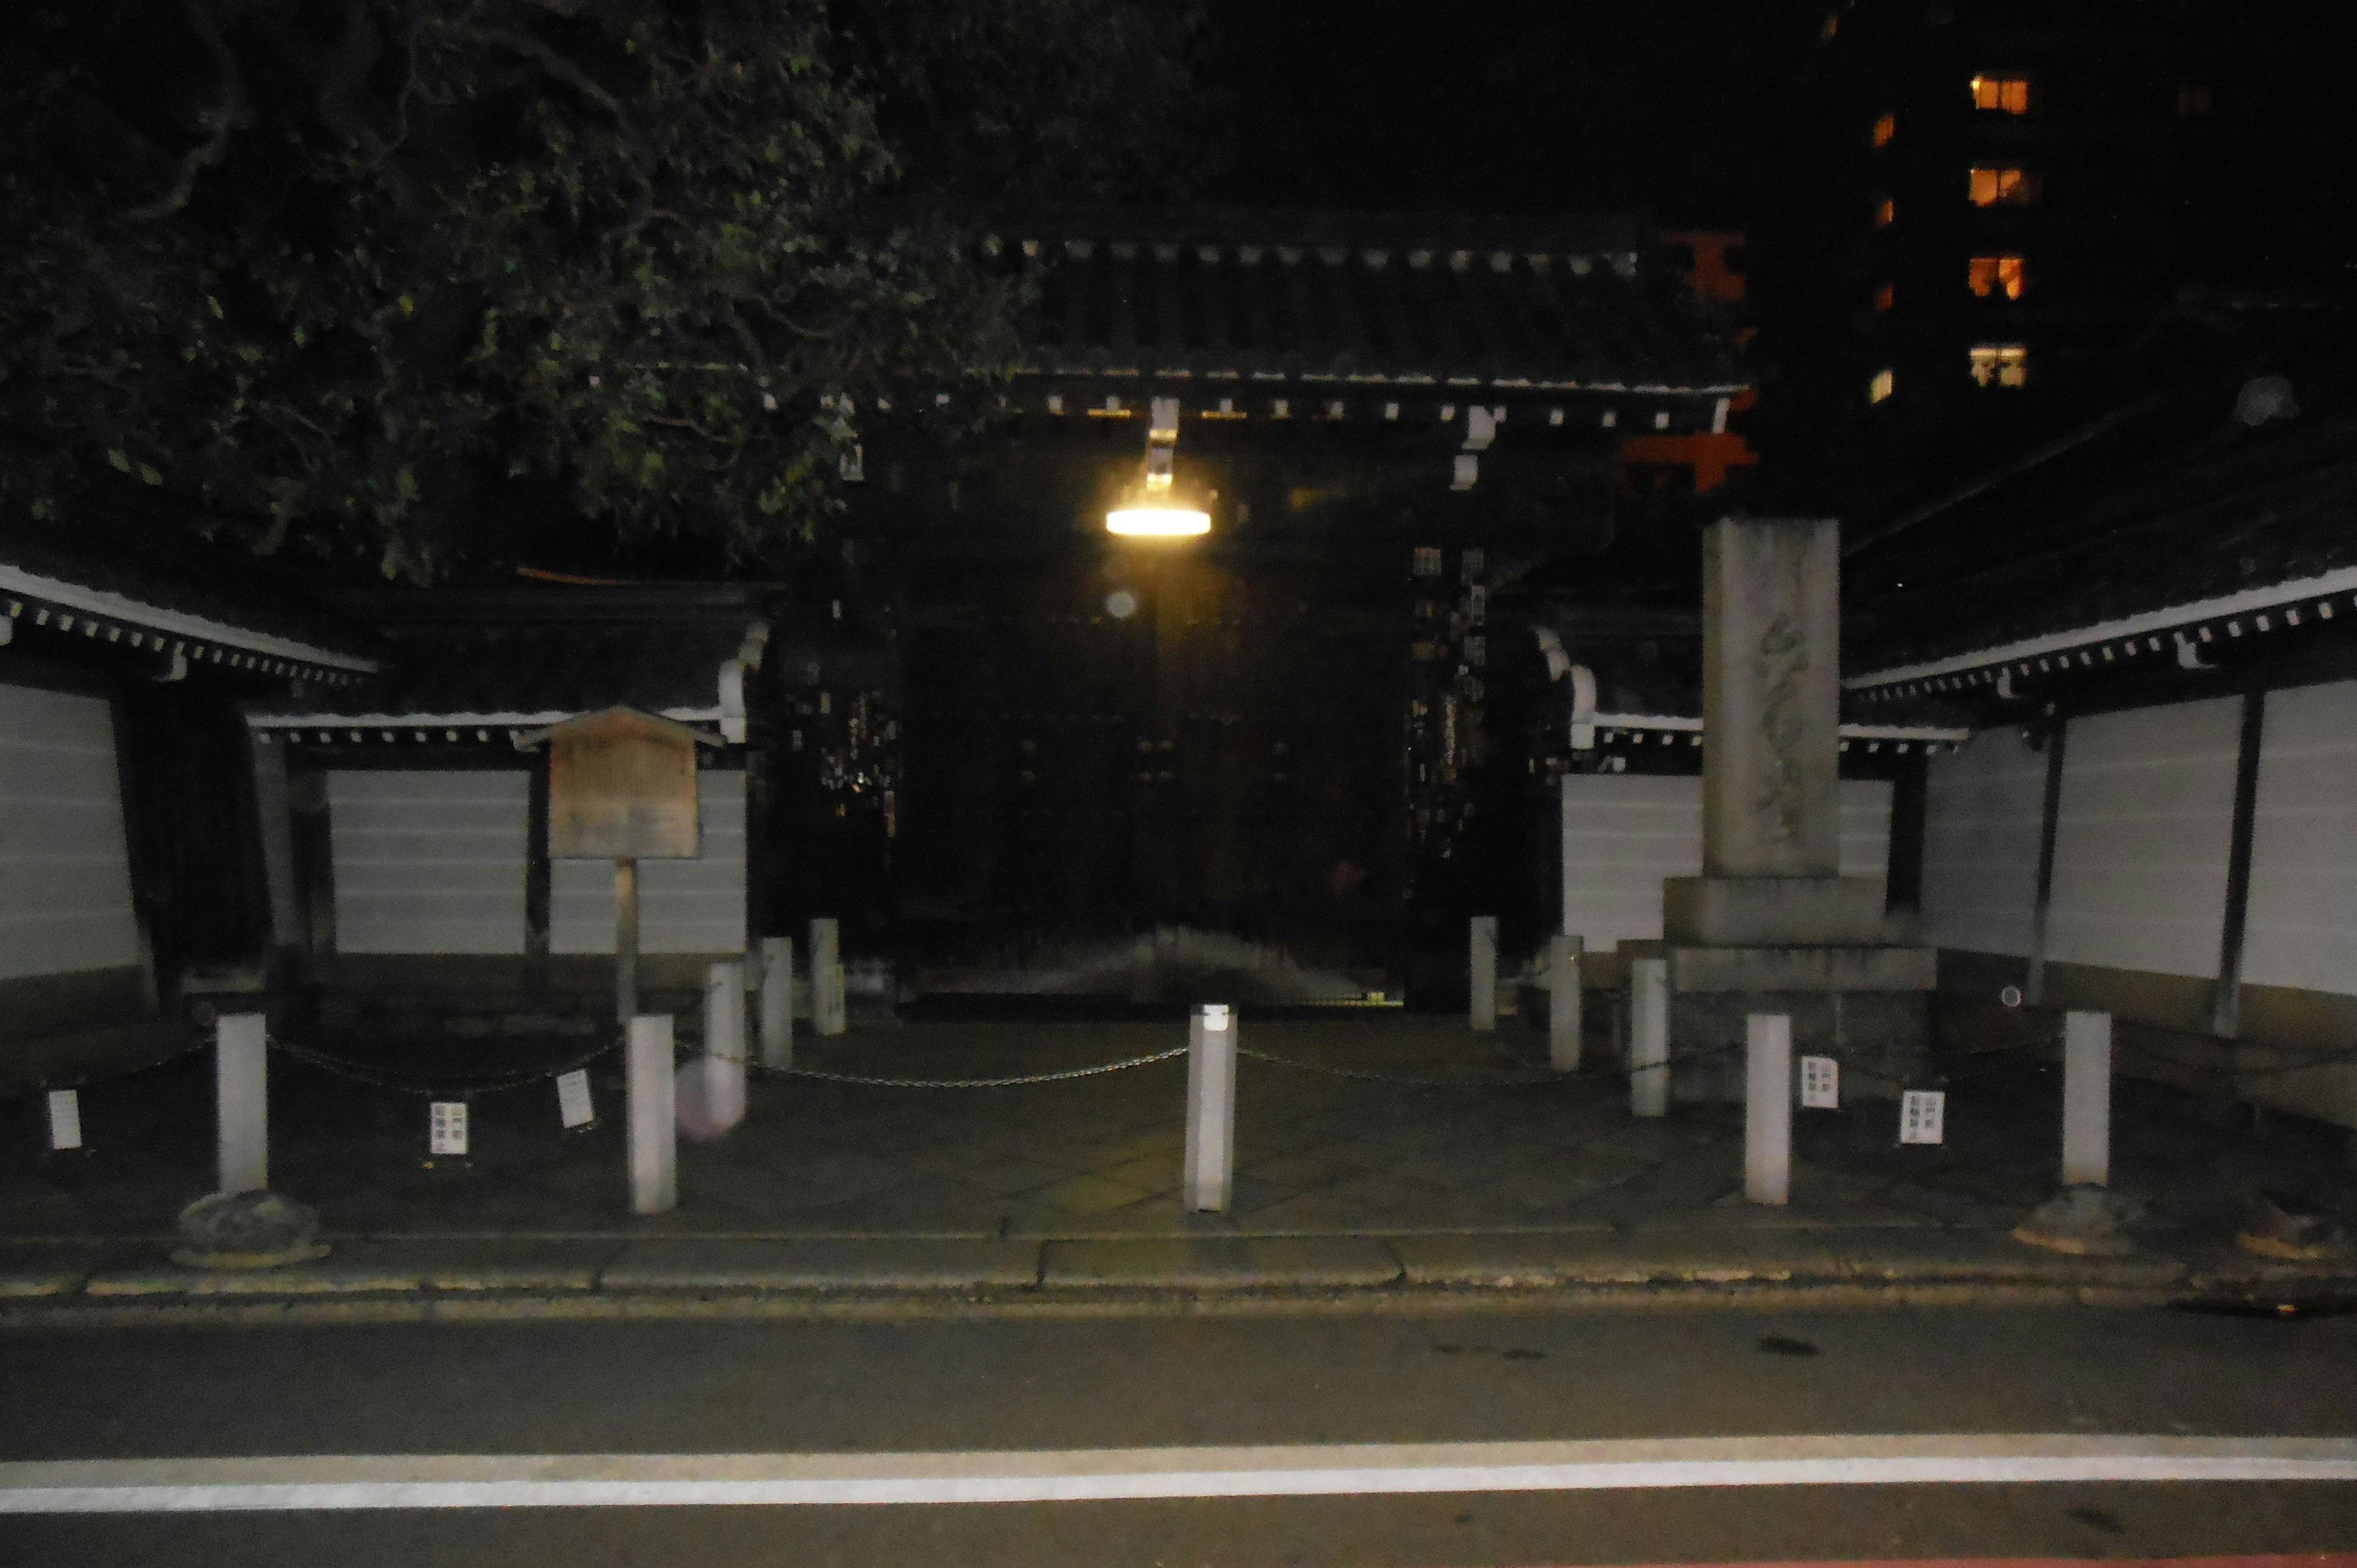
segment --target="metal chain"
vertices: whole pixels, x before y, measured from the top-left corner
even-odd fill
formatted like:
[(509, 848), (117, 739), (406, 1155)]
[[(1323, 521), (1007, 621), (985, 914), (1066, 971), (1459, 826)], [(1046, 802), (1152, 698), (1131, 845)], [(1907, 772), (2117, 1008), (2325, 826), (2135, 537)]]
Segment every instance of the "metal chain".
[(273, 1035), (268, 1044), (285, 1054), (344, 1079), (375, 1087), (438, 1099), (460, 1099), (480, 1094), (497, 1093), (550, 1080), (583, 1068), (619, 1047), (619, 1041), (611, 1041), (564, 1063), (522, 1074), (472, 1080), (457, 1089), (424, 1086), (366, 1071), (341, 1058), (305, 1047)]
[[(1269, 1064), (1359, 1080), (1422, 1088), (1458, 1088), (1567, 1087), (1608, 1082), (1618, 1084), (1621, 1073), (1583, 1076), (1570, 1073), (1483, 1078), (1465, 1077), (1442, 1078), (1383, 1073), (1298, 1060), (1238, 1046), (1238, 1056)], [(1625, 1069), (1629, 1075), (1668, 1069), (1744, 1048), (1739, 1045), (1679, 1056), (1674, 1061)]]
[(64, 1091), (76, 1091), (135, 1076), (211, 1047), (211, 1040), (207, 1039), (130, 1068), (95, 1071), (73, 1079), (46, 1081), (30, 1086), (25, 1092), (32, 1094)]
[(772, 1074), (863, 1087), (920, 1089), (960, 1089), (1013, 1087), (1091, 1077), (1168, 1060), (1187, 1054), (1189, 1047), (1181, 1046), (1160, 1052), (1109, 1063), (1039, 1074), (985, 1079), (919, 1079), (872, 1077), (835, 1073), (806, 1068), (791, 1068)]

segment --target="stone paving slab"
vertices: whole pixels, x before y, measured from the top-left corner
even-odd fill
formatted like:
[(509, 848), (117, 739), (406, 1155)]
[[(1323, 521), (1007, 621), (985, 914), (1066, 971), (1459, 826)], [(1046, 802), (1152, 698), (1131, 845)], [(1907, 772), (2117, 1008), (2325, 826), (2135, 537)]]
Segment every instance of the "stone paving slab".
[(1045, 1247), (1039, 1279), (1044, 1285), (1231, 1290), (1274, 1286), (1306, 1288), (1383, 1286), (1402, 1277), (1401, 1261), (1385, 1242), (1366, 1237), (1172, 1237), (1079, 1241), (1049, 1241)]
[(786, 1240), (650, 1240), (630, 1242), (602, 1272), (601, 1283), (607, 1290), (768, 1290), (860, 1289), (947, 1291), (1032, 1286), (1039, 1277), (1039, 1245), (1037, 1241), (975, 1239), (820, 1238)]

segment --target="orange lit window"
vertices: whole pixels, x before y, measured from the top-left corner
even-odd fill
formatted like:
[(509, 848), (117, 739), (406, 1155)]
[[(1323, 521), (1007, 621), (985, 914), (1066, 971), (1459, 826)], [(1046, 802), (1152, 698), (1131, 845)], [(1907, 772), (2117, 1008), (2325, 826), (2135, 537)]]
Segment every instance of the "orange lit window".
[(1877, 403), (1890, 397), (1893, 393), (1895, 382), (1894, 372), (1889, 369), (1884, 369), (1874, 375), (1869, 383), (1868, 397), (1869, 403)]
[(1885, 113), (1875, 122), (1872, 130), (1872, 145), (1878, 148), (1889, 145), (1895, 136), (1896, 124), (1895, 114)]
[(1882, 198), (1877, 204), (1874, 215), (1874, 221), (1877, 227), (1888, 227), (1895, 221), (1895, 204), (1890, 198)]
[(2018, 114), (2027, 113), (2029, 103), (2029, 82), (2027, 78), (1976, 75), (1971, 79), (1971, 91), (1975, 109)]
[(1974, 295), (1982, 297), (2001, 296), (2007, 299), (2021, 298), (2025, 282), (2023, 257), (2017, 255), (1971, 257), (1968, 263), (1968, 285)]
[(1873, 307), (1878, 312), (1887, 312), (1892, 308), (1895, 297), (1894, 285), (1887, 283), (1877, 288), (1873, 297)]
[(1975, 206), (2024, 205), (2036, 201), (2039, 194), (2039, 181), (2036, 176), (2018, 168), (1976, 167), (1969, 169), (1968, 187), (1970, 199)]
[(2025, 384), (2027, 377), (2027, 349), (2020, 345), (1985, 345), (1973, 346), (1969, 350), (1969, 363), (1972, 377), (1980, 386), (2018, 388)]
[(2208, 115), (2212, 112), (2212, 95), (2211, 87), (2205, 84), (2185, 84), (2179, 87), (2177, 111), (2179, 117), (2200, 117)]

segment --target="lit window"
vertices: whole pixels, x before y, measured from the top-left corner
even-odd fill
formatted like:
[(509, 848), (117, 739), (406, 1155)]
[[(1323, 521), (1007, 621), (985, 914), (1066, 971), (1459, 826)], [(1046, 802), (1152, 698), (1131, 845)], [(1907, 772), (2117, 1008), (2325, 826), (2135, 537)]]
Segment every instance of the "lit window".
[(1885, 283), (1877, 289), (1873, 297), (1873, 307), (1878, 313), (1889, 311), (1892, 307), (1895, 300), (1895, 289), (1892, 284)]
[(1975, 167), (1969, 169), (1968, 188), (1970, 199), (1975, 206), (2026, 205), (2038, 200), (2039, 181), (2036, 176), (2019, 168)]
[(1969, 350), (1969, 362), (1973, 379), (1983, 387), (2020, 387), (2026, 383), (2027, 349), (2020, 345), (1985, 345), (1973, 346)]
[(2027, 78), (1976, 75), (1971, 79), (1971, 91), (1975, 109), (2018, 114), (2027, 113), (2029, 102), (2029, 82)]
[(2202, 117), (2211, 113), (2212, 102), (2212, 89), (2205, 84), (2182, 84), (2178, 91), (2177, 112), (2179, 117)]
[(1896, 122), (1894, 114), (1885, 113), (1875, 122), (1872, 131), (1872, 145), (1879, 147), (1889, 145), (1895, 136)]
[(2020, 255), (1973, 256), (1968, 262), (1968, 285), (1974, 295), (1982, 297), (2020, 298), (2025, 285), (2024, 262)]
[(1895, 221), (1895, 202), (1888, 197), (1878, 199), (1874, 213), (1874, 221), (1877, 227), (1888, 227)]
[(1870, 403), (1877, 403), (1890, 397), (1894, 390), (1894, 371), (1887, 368), (1876, 373), (1869, 382), (1868, 398)]

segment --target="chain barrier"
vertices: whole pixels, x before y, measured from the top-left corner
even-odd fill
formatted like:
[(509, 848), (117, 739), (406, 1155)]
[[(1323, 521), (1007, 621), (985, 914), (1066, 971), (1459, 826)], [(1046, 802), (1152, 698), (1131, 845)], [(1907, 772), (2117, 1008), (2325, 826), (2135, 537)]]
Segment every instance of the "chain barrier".
[(1989, 1079), (2009, 1072), (2018, 1058), (2033, 1053), (2060, 1053), (2062, 1044), (2059, 1030), (2051, 1037), (2040, 1037), (1969, 1054), (1955, 1060), (1953, 1066), (1934, 1066), (1939, 1082), (1949, 1085), (1964, 1084)]
[(582, 1069), (619, 1047), (619, 1041), (611, 1041), (556, 1065), (526, 1072), (468, 1080), (457, 1088), (425, 1086), (368, 1071), (344, 1058), (307, 1047), (274, 1035), (267, 1040), (271, 1047), (336, 1076), (377, 1088), (420, 1095), (432, 1100), (450, 1101), (523, 1088), (548, 1081)]
[(1550, 1073), (1506, 1077), (1432, 1077), (1387, 1073), (1303, 1061), (1239, 1046), (1237, 1056), (1272, 1065), (1358, 1080), (1421, 1088), (1452, 1088), (1581, 1087), (1602, 1084), (1618, 1087), (1625, 1077), (1666, 1070), (1744, 1050), (1743, 1043), (1678, 1056), (1670, 1061), (1592, 1074)]
[(197, 1043), (129, 1068), (101, 1070), (72, 1079), (46, 1081), (27, 1086), (23, 1092), (28, 1096), (53, 1092), (76, 1091), (124, 1079), (211, 1048), (212, 1041), (207, 1036)]
[(918, 1089), (974, 1089), (1011, 1087), (1081, 1079), (1153, 1064), (1185, 1056), (1189, 1047), (1181, 1046), (1163, 1051), (1109, 1063), (1039, 1074), (982, 1079), (933, 1079), (874, 1077), (836, 1073), (807, 1068), (793, 1068), (772, 1071), (770, 1076), (791, 1077), (860, 1087)]

